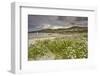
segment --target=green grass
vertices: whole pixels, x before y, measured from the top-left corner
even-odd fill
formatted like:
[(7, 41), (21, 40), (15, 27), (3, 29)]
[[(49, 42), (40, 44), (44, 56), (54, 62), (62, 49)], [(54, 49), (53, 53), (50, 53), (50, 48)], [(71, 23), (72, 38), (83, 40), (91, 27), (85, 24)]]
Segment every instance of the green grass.
[(80, 34), (80, 36), (76, 37), (71, 37), (67, 38), (67, 37), (56, 38), (51, 40), (47, 39), (45, 40), (37, 40), (34, 45), (30, 45), (28, 48), (28, 59), (31, 60), (37, 60), (42, 57), (45, 56), (47, 56), (48, 57), (50, 52), (51, 53), (54, 55), (54, 60), (59, 59), (79, 59), (86, 58), (88, 57), (87, 42), (87, 34)]

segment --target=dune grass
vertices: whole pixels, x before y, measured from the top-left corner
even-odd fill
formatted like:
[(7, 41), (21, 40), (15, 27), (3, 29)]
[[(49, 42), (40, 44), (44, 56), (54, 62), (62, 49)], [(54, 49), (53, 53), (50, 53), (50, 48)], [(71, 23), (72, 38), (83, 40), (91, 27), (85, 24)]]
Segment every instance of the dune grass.
[[(54, 60), (61, 59), (79, 59), (86, 58), (88, 57), (87, 42), (87, 35), (85, 34), (83, 34), (78, 37), (77, 38), (73, 37), (69, 38), (65, 37), (57, 38), (50, 40), (49, 39), (43, 40), (37, 40), (34, 45), (30, 45), (28, 48), (28, 60), (39, 60), (39, 58), (42, 58), (44, 56), (48, 56), (46, 57), (50, 56), (49, 53), (53, 53), (52, 54), (54, 58)], [(43, 59), (41, 60), (47, 60), (45, 59), (47, 58)]]

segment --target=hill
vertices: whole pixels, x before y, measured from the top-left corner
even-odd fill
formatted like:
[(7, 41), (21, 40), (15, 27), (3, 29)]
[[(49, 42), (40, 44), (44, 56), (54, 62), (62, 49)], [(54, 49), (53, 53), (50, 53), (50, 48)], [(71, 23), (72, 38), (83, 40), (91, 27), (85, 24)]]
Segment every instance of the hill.
[(38, 32), (39, 33), (70, 33), (79, 32), (77, 33), (87, 32), (88, 30), (88, 28), (86, 27), (74, 26), (67, 28), (54, 29), (45, 29), (34, 31), (28, 32), (30, 33), (34, 33)]

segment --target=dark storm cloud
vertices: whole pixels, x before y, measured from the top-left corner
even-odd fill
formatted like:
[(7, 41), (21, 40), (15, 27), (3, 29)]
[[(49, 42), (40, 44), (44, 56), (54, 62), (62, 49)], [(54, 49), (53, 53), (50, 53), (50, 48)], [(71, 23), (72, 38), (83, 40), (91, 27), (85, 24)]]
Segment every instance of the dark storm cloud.
[(28, 15), (28, 30), (31, 31), (37, 30), (49, 27), (50, 29), (50, 27), (59, 26), (65, 27), (69, 26), (73, 26), (70, 24), (79, 24), (81, 26), (87, 26), (87, 21), (88, 23), (87, 17), (80, 17), (66, 16), (53, 16), (39, 15)]
[(42, 26), (44, 24), (49, 24), (55, 21), (52, 20), (57, 20), (57, 16), (48, 16), (36, 15), (29, 15), (28, 17), (28, 21), (29, 27), (35, 27)]

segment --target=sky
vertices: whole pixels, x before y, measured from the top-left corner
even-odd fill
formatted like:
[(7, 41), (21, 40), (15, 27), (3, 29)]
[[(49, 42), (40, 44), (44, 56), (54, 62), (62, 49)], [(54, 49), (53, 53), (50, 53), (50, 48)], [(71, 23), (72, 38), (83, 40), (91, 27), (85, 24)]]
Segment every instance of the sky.
[(87, 27), (88, 25), (88, 18), (86, 17), (81, 17), (67, 16), (52, 16), (48, 15), (50, 16), (46, 15), (28, 15), (28, 31), (31, 32), (29, 31), (34, 31), (44, 29), (53, 29), (62, 28), (66, 28), (70, 27), (75, 26)]

